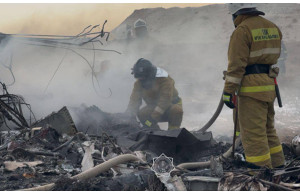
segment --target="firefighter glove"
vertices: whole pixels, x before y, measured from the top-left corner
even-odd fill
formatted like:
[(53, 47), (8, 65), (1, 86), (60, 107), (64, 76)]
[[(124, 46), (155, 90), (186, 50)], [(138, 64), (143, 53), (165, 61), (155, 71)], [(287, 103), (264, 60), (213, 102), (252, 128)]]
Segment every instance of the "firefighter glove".
[(145, 126), (150, 127), (152, 127), (156, 125), (157, 123), (154, 119), (150, 118), (148, 119), (144, 122)]
[(223, 101), (226, 105), (228, 107), (232, 109), (235, 108), (235, 104), (233, 100), (233, 96), (235, 95), (225, 92), (223, 92)]

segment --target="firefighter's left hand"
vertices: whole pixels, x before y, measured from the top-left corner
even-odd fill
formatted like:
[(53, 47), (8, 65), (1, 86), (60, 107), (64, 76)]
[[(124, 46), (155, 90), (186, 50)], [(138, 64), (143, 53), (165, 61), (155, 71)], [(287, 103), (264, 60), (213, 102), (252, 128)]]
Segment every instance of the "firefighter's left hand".
[(154, 120), (151, 116), (150, 118), (146, 120), (144, 124), (148, 127), (151, 127), (156, 126), (157, 122), (158, 121)]
[(234, 95), (226, 92), (223, 92), (223, 101), (227, 107), (229, 107), (231, 109), (235, 108), (235, 102), (233, 100)]

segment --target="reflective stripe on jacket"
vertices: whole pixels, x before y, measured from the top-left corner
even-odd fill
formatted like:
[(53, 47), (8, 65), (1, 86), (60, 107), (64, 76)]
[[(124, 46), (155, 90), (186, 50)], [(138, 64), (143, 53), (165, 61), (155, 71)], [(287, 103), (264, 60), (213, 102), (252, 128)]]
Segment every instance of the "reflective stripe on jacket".
[(236, 28), (231, 37), (228, 52), (228, 68), (225, 83), (224, 91), (231, 94), (238, 90), (240, 96), (248, 96), (262, 101), (273, 102), (276, 96), (274, 85), (274, 80), (266, 74), (252, 74), (244, 76), (246, 66), (254, 64), (267, 64), (271, 65), (276, 64), (280, 55), (282, 34), (280, 30), (276, 25), (260, 16), (239, 15), (234, 21)]
[(156, 77), (154, 81), (153, 85), (150, 89), (146, 89), (141, 86), (141, 82), (138, 80), (135, 82), (133, 90), (131, 95), (129, 104), (127, 110), (128, 111), (137, 114), (139, 108), (142, 104), (142, 100), (144, 100), (147, 105), (153, 105), (155, 108), (153, 112), (154, 112), (154, 116), (151, 116), (156, 119), (160, 117), (173, 103), (171, 103), (178, 99), (179, 99), (178, 94), (178, 92), (175, 87), (175, 83), (173, 79), (170, 76), (166, 77)]

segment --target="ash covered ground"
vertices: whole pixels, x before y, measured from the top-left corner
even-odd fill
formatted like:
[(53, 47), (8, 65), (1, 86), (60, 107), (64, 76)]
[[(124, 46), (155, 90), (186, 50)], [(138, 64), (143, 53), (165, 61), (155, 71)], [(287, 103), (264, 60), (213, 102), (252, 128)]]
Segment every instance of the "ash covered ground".
[[(36, 187), (53, 184), (52, 188), (46, 188), (42, 190), (82, 190), (87, 191), (102, 190), (179, 190), (178, 185), (168, 181), (166, 185), (155, 173), (151, 168), (155, 164), (154, 159), (163, 154), (173, 158), (173, 164), (177, 169), (171, 173), (171, 177), (179, 177), (184, 186), (184, 190), (223, 190), (228, 189), (245, 190), (250, 189), (263, 190), (252, 185), (253, 180), (250, 176), (237, 174), (247, 172), (248, 165), (242, 156), (243, 151), (240, 145), (236, 148), (236, 159), (224, 158), (214, 159), (223, 155), (230, 148), (231, 144), (214, 140), (211, 133), (191, 133), (185, 129), (170, 131), (155, 129), (143, 129), (138, 122), (128, 122), (122, 113), (112, 114), (104, 112), (96, 106), (73, 108), (71, 113), (82, 116), (82, 120), (75, 124), (79, 129), (72, 135), (67, 135), (68, 131), (61, 131), (61, 125), (57, 125), (56, 120), (73, 126), (72, 119), (60, 119), (68, 112), (66, 108), (51, 114), (35, 124), (42, 127), (35, 130), (29, 130), (1, 132), (0, 164), (1, 168), (0, 190), (35, 190)], [(281, 181), (288, 183), (299, 182), (297, 171), (300, 162), (294, 152), (290, 143), (283, 143), (287, 164), (286, 170), (293, 168), (291, 173), (283, 176)], [(132, 160), (125, 163), (120, 163), (92, 176), (88, 176), (83, 179), (79, 175), (104, 164), (122, 155), (133, 155), (142, 158), (142, 162)], [(206, 177), (219, 180), (219, 184), (208, 188), (198, 188), (192, 187), (192, 182), (188, 179), (192, 177)], [(186, 162), (209, 162), (207, 167), (180, 168)], [(271, 172), (267, 170), (261, 170), (261, 176), (257, 178), (269, 179), (285, 168)], [(241, 177), (246, 181), (245, 186), (239, 185), (235, 182), (228, 183), (228, 177), (236, 178)], [(283, 190), (281, 188), (265, 185), (264, 190)], [(90, 116), (99, 116), (96, 122)], [(46, 120), (48, 125), (42, 126)], [(171, 183), (176, 187), (170, 188)], [(58, 130), (49, 126), (55, 126)]]

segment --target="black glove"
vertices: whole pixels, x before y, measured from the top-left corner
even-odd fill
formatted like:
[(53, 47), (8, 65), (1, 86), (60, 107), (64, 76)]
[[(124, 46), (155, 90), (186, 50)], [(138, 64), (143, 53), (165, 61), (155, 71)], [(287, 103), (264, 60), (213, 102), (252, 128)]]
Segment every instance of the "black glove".
[(235, 108), (235, 102), (232, 100), (234, 99), (233, 96), (234, 98), (233, 94), (227, 93), (228, 92), (223, 92), (223, 101), (226, 105), (228, 107), (232, 109)]

